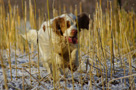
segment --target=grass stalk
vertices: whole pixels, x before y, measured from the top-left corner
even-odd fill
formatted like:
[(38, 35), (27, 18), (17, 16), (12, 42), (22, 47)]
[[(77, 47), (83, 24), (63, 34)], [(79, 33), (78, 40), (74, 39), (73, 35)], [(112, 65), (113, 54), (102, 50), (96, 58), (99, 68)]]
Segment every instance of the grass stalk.
[[(15, 42), (14, 40), (15, 46), (14, 45), (15, 49), (15, 61), (16, 73), (16, 81), (17, 79), (17, 54), (16, 56), (17, 52), (16, 54), (17, 46), (17, 42), (16, 44), (17, 40), (17, 32), (15, 28), (14, 30)], [(14, 28), (16, 23), (17, 25), (16, 21), (15, 16), (16, 18), (16, 8), (18, 7), (14, 7), (14, 22), (15, 20), (14, 26)]]
[[(8, 83), (7, 79), (7, 76), (6, 71), (4, 65), (5, 67), (2, 56), (3, 54), (3, 42), (2, 44), (3, 40), (3, 39), (1, 34), (0, 40), (1, 41), (0, 48), (0, 58), (2, 70), (4, 79), (4, 82), (5, 90), (8, 90), (8, 86), (7, 81)], [(2, 30), (1, 30), (0, 29), (0, 33), (2, 34)], [(1, 25), (0, 28), (2, 29), (2, 27)], [(2, 9), (1, 7), (0, 9)]]
[(111, 58), (111, 66), (112, 64), (111, 71), (111, 78), (112, 76), (112, 69), (114, 74), (115, 74), (114, 65), (114, 43), (113, 45), (114, 42), (113, 41), (114, 37), (112, 24), (113, 20), (112, 22), (112, 6), (110, 1), (110, 23), (109, 21), (110, 25), (110, 29), (111, 37), (110, 44)]
[(79, 6), (80, 10), (80, 15), (83, 11), (82, 10), (82, 3), (81, 1)]
[[(24, 18), (25, 30), (26, 40), (25, 44), (26, 46), (25, 51), (26, 49), (26, 53), (28, 53), (29, 57), (29, 71), (31, 74), (31, 54), (28, 52), (30, 52), (29, 47), (27, 40), (27, 30), (25, 29), (27, 29), (26, 25), (27, 19), (27, 6), (25, 1), (25, 14)], [(32, 79), (30, 74), (30, 82), (32, 86)]]
[(9, 47), (8, 52), (8, 57), (9, 55), (8, 60), (8, 61), (10, 69), (10, 70), (11, 82), (12, 80), (12, 72), (11, 59), (11, 54), (10, 56), (11, 50), (11, 22), (10, 24), (11, 20), (10, 22), (10, 17), (8, 13), (8, 49)]
[(24, 81), (25, 77), (24, 76), (24, 72), (23, 74), (24, 70), (22, 66), (22, 90), (25, 90), (24, 85)]
[[(40, 62), (39, 51), (39, 42), (37, 40), (37, 46), (38, 56), (37, 67), (38, 65), (37, 69), (38, 67), (38, 73), (40, 78), (40, 65), (39, 67)], [(40, 16), (40, 9), (39, 12), (39, 24), (41, 23)], [(38, 37), (38, 30), (37, 32), (37, 39)], [(40, 27), (41, 26), (39, 26), (39, 27)]]
[[(56, 84), (56, 75), (58, 79), (58, 72), (57, 74), (56, 70), (58, 67), (57, 68), (55, 64), (56, 62), (56, 58), (54, 58), (55, 56), (53, 54), (53, 50), (51, 50), (53, 57), (50, 59), (54, 60), (52, 62), (52, 68), (53, 80), (53, 84), (54, 90), (55, 90), (56, 86), (55, 88)], [(47, 8), (48, 16), (48, 20), (50, 20), (50, 14), (49, 5), (49, 1), (47, 0)], [(50, 43), (53, 48), (53, 46), (52, 39), (50, 39)], [(52, 37), (51, 34), (50, 32), (50, 37)], [(49, 23), (50, 25), (50, 22)], [(50, 27), (50, 29), (51, 29), (51, 28)]]
[[(129, 53), (128, 57), (128, 60), (127, 60), (129, 64), (129, 75), (132, 75), (132, 63), (131, 59), (132, 61), (132, 57)], [(130, 52), (130, 46), (128, 42), (128, 40), (125, 34), (125, 39), (126, 45), (128, 52)], [(131, 82), (133, 78), (134, 77), (130, 77), (129, 80), (129, 82)], [(131, 89), (134, 87), (130, 86)]]
[[(90, 62), (92, 66), (91, 66), (89, 71), (90, 75), (90, 85), (89, 90), (93, 90), (93, 83), (92, 85), (93, 81), (92, 83), (93, 79), (92, 81), (93, 77), (92, 79), (93, 75), (92, 73), (93, 71), (93, 66), (92, 68), (93, 64), (93, 61), (90, 61)], [(90, 33), (93, 31), (91, 31), (92, 27), (91, 28), (92, 22), (93, 21), (90, 21), (89, 28), (89, 33), (90, 31), (89, 36), (89, 41), (91, 41), (91, 35), (94, 35)], [(89, 42), (88, 46), (89, 44), (89, 50), (87, 51), (91, 50), (91, 44)], [(93, 58), (94, 61), (94, 47), (93, 50), (93, 54), (92, 52)], [(91, 57), (91, 54), (88, 56)], [(94, 43), (94, 40), (93, 41)], [(94, 46), (94, 45), (93, 44), (93, 46)]]

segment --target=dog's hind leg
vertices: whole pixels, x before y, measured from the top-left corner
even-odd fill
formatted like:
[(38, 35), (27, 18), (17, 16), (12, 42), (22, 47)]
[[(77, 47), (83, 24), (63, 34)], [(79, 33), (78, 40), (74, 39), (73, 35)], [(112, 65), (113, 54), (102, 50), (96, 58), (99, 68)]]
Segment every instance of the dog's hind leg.
[(38, 35), (37, 30), (31, 29), (33, 30), (29, 30), (26, 34), (21, 34), (22, 37), (26, 40), (28, 40), (28, 42), (33, 43), (35, 45), (37, 45), (37, 42), (38, 38), (37, 40), (38, 36), (37, 33)]

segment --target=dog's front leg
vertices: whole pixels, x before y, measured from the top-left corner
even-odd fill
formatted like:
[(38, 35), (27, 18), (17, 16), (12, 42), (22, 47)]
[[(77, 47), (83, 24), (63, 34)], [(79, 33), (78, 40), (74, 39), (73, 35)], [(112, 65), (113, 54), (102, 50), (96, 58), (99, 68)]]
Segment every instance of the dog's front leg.
[(69, 67), (70, 70), (75, 71), (76, 71), (79, 65), (78, 56), (78, 51), (79, 50), (75, 49), (71, 52), (71, 56), (68, 67)]
[(52, 69), (51, 64), (47, 63), (43, 63), (43, 65), (46, 69), (49, 75), (50, 74), (52, 73)]

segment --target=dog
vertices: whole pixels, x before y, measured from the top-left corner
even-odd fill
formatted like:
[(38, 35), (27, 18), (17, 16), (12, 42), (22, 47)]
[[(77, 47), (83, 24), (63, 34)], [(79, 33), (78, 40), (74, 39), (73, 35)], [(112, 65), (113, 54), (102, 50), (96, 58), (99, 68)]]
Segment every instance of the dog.
[[(48, 73), (54, 73), (55, 76), (59, 75), (60, 73), (62, 74), (64, 73), (66, 68), (67, 68), (72, 71), (76, 71), (79, 65), (78, 57), (78, 53), (77, 46), (78, 41), (77, 37), (78, 31), (81, 31), (81, 29), (88, 29), (89, 27), (89, 18), (86, 13), (81, 13), (83, 14), (79, 14), (76, 18), (76, 16), (72, 14), (63, 14), (54, 18), (44, 22), (41, 26), (39, 30), (37, 31), (33, 29), (29, 30), (29, 31), (27, 34), (27, 39), (28, 41), (33, 43), (36, 44), (38, 43), (40, 55), (40, 58), (44, 67), (47, 69)], [(22, 35), (23, 36), (26, 40), (26, 35)]]

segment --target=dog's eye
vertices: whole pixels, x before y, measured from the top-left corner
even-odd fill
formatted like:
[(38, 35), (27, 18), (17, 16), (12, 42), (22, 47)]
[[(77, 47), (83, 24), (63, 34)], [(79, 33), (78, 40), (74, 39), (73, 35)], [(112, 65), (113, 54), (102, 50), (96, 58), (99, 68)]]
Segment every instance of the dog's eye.
[(70, 22), (68, 20), (67, 22), (67, 28), (71, 27), (70, 26)]
[(58, 28), (59, 31), (61, 29), (59, 25)]
[(60, 25), (57, 26), (58, 30), (57, 32), (60, 31), (58, 32), (62, 35), (64, 34), (62, 33)]

